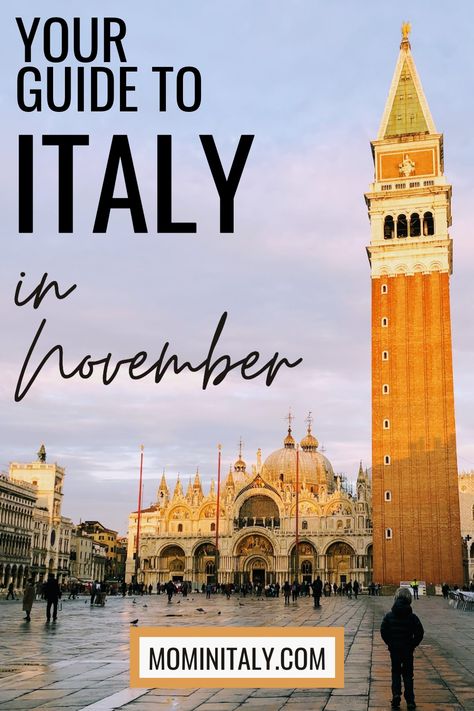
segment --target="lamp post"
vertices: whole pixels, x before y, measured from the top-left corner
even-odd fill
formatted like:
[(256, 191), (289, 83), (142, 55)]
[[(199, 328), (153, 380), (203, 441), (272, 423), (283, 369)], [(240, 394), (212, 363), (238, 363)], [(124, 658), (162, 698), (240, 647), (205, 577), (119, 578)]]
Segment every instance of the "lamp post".
[(296, 541), (295, 556), (295, 580), (298, 584), (299, 570), (299, 446), (300, 445), (296, 444), (296, 506), (295, 517), (296, 533), (295, 537)]
[(218, 577), (218, 562), (219, 552), (218, 548), (219, 530), (220, 508), (220, 491), (221, 469), (221, 444), (218, 444), (218, 453), (217, 476), (217, 498), (216, 507), (215, 544), (215, 577), (216, 587), (217, 589)]
[(140, 451), (139, 490), (138, 497), (138, 506), (137, 529), (136, 542), (135, 565), (135, 581), (138, 585), (139, 561), (139, 553), (140, 531), (141, 518), (142, 496), (143, 465), (144, 451), (144, 446), (141, 444)]

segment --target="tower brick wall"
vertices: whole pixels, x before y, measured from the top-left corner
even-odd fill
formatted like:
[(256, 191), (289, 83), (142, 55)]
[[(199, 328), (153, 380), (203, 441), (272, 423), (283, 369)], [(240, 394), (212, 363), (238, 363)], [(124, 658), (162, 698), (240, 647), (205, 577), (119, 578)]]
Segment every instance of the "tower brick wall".
[[(372, 279), (372, 387), (374, 562), (374, 579), (396, 585), (402, 580), (417, 578), (432, 583), (462, 581), (462, 564), (460, 552), (460, 522), (457, 471), (450, 319), (449, 277), (447, 273), (434, 272), (426, 274), (401, 275)], [(388, 353), (388, 360), (383, 360), (382, 352)], [(391, 538), (387, 538), (387, 529), (391, 530)], [(388, 293), (381, 293), (384, 284)], [(388, 455), (391, 463), (384, 463)], [(387, 325), (381, 326), (385, 317)]]

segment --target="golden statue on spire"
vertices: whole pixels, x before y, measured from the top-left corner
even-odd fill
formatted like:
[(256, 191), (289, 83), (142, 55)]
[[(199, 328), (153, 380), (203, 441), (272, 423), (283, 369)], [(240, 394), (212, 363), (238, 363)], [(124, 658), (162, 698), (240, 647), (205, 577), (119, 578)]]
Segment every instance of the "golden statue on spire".
[(411, 31), (411, 26), (410, 22), (404, 22), (401, 27), (402, 37), (403, 40), (407, 40), (409, 39), (409, 35)]

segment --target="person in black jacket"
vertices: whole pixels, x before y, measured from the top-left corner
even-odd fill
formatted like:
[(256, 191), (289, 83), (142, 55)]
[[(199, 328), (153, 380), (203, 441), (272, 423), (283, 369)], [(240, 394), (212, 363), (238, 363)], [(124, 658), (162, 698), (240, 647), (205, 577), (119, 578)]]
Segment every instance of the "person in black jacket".
[(172, 599), (172, 596), (175, 594), (176, 590), (174, 583), (170, 580), (165, 586), (166, 591), (168, 598), (168, 603), (171, 603)]
[(61, 591), (57, 580), (53, 573), (48, 574), (48, 579), (44, 587), (44, 595), (47, 602), (46, 609), (46, 613), (47, 621), (50, 621), (51, 615), (51, 607), (53, 607), (53, 621), (56, 621), (57, 617), (58, 601), (61, 597)]
[(323, 588), (323, 584), (321, 580), (319, 574), (316, 579), (312, 582), (311, 586), (312, 590), (312, 595), (314, 599), (314, 607), (319, 609), (320, 605), (320, 601), (322, 593)]
[(408, 588), (399, 588), (395, 595), (395, 600), (391, 610), (383, 619), (380, 630), (383, 641), (387, 644), (391, 658), (392, 686), (392, 708), (400, 708), (401, 696), (401, 679), (403, 676), (404, 688), (404, 694), (408, 709), (416, 709), (414, 693), (413, 672), (413, 652), (423, 639), (424, 629), (419, 619), (412, 611), (411, 605), (412, 595)]

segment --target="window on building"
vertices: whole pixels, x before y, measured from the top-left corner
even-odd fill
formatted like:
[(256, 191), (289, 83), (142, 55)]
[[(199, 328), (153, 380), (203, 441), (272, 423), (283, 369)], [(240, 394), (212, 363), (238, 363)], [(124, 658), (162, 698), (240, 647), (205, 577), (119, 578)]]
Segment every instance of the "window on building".
[(416, 237), (420, 236), (421, 228), (420, 217), (418, 213), (413, 213), (410, 217), (410, 237)]
[(394, 228), (394, 221), (393, 216), (389, 215), (385, 217), (384, 224), (384, 239), (392, 239), (394, 236), (395, 229)]
[(387, 317), (383, 317), (381, 320), (381, 323), (382, 327), (388, 327), (388, 319)]
[(383, 422), (383, 428), (385, 429), (389, 429), (390, 427), (390, 423), (388, 419), (384, 419)]
[(382, 284), (381, 287), (381, 293), (383, 294), (387, 294), (388, 292), (388, 285), (386, 284)]
[(180, 522), (178, 525), (177, 531), (178, 529), (178, 533), (181, 533), (183, 530), (183, 526)]
[(386, 530), (385, 528), (385, 537), (387, 540), (391, 540), (392, 538), (392, 530), (391, 528), (387, 528)]
[(392, 499), (392, 495), (390, 490), (386, 490), (384, 496), (386, 502), (390, 502)]
[(423, 218), (423, 236), (429, 236), (434, 235), (435, 230), (434, 229), (434, 220), (432, 212), (425, 212)]
[(302, 523), (302, 530), (307, 530), (308, 528), (308, 522), (305, 520), (303, 520)]
[(385, 455), (384, 458), (384, 464), (386, 465), (390, 465), (390, 457), (389, 455)]
[(211, 523), (210, 528), (211, 531), (215, 531), (216, 524), (215, 523)]
[(382, 359), (383, 361), (387, 361), (389, 357), (388, 351), (383, 351), (382, 354)]
[(383, 394), (389, 394), (389, 385), (387, 384), (383, 384), (382, 389)]
[(397, 238), (406, 238), (408, 235), (408, 229), (407, 216), (403, 214), (399, 214), (397, 220)]

